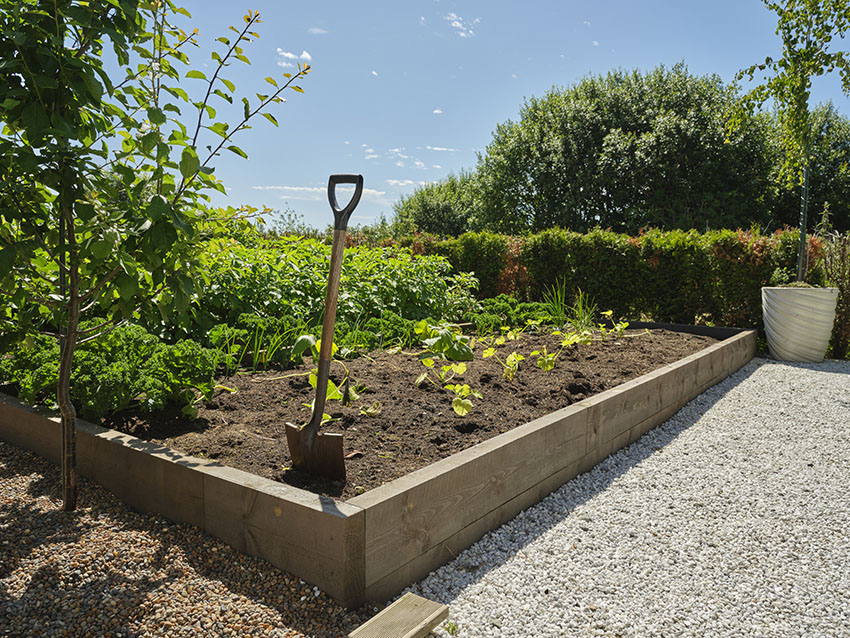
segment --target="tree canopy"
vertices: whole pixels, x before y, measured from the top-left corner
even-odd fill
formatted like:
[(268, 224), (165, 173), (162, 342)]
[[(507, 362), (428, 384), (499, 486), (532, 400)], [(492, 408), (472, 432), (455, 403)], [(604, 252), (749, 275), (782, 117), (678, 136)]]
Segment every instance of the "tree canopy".
[[(513, 233), (535, 232), (555, 226), (581, 231), (597, 226), (632, 233), (644, 227), (699, 229), (750, 227), (775, 228), (796, 224), (799, 196), (785, 177), (787, 153), (779, 113), (740, 107), (742, 95), (738, 85), (725, 83), (715, 75), (695, 76), (681, 63), (671, 68), (659, 67), (649, 72), (619, 70), (586, 77), (571, 87), (550, 89), (544, 96), (529, 98), (522, 106), (518, 120), (500, 123), (474, 171), (420, 188), (395, 204), (396, 220), (413, 224), (418, 230), (451, 235), (471, 229)], [(816, 109), (810, 121), (813, 153), (811, 181), (813, 210), (819, 213), (828, 200), (837, 230), (850, 229), (850, 123), (829, 104)]]

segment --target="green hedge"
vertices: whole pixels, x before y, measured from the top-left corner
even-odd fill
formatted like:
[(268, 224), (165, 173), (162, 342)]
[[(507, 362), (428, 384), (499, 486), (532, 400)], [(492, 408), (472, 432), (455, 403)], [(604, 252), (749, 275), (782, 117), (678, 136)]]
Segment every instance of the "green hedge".
[[(513, 237), (488, 233), (468, 233), (457, 238), (441, 239), (433, 235), (417, 235), (398, 242), (419, 254), (436, 254), (445, 256), (456, 271), (472, 271), (479, 281), (479, 298), (489, 298), (498, 293), (508, 293), (523, 301), (541, 301), (546, 292), (557, 286), (563, 286), (573, 295), (580, 289), (593, 298), (601, 309), (611, 309), (618, 316), (636, 319), (642, 316), (660, 321), (754, 327), (761, 327), (760, 287), (792, 281), (796, 267), (797, 230), (784, 230), (765, 235), (756, 230), (723, 230), (706, 232), (650, 230), (631, 236), (597, 228), (585, 234), (555, 228), (525, 237)], [(814, 284), (825, 283), (820, 261), (821, 240), (816, 237), (809, 237), (810, 269), (808, 281)]]

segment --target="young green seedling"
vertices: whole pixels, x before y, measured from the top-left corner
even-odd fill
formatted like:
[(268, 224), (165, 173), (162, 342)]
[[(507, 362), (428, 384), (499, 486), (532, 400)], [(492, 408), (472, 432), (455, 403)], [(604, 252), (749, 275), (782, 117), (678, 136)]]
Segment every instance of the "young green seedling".
[[(456, 375), (461, 375), (465, 373), (467, 368), (466, 364), (462, 362), (449, 364), (436, 369), (434, 359), (422, 359), (421, 363), (430, 369), (422, 373), (414, 383), (418, 386), (426, 380), (436, 386), (440, 386), (446, 384)], [(430, 376), (432, 372), (436, 380)]]
[(473, 396), (480, 399), (484, 399), (479, 391), (471, 389), (468, 384), (448, 384), (443, 387), (450, 391), (455, 395), (452, 402), (452, 408), (461, 417), (465, 416), (473, 407), (473, 403), (468, 397)]
[(545, 344), (541, 350), (535, 350), (530, 353), (531, 356), (538, 356), (537, 362), (537, 366), (544, 371), (551, 371), (555, 366), (555, 360), (563, 349), (563, 347), (556, 353), (548, 353), (546, 345)]
[(513, 380), (516, 373), (517, 373), (519, 364), (525, 357), (515, 352), (510, 353), (504, 361), (496, 353), (495, 348), (492, 347), (487, 349), (482, 353), (484, 358), (494, 357), (503, 367), (503, 377), (509, 380)]

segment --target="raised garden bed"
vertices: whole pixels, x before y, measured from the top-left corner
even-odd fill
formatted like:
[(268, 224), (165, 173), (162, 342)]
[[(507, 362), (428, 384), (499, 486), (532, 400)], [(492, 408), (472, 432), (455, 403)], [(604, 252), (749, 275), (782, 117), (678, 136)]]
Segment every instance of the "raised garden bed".
[[(540, 417), (345, 501), (313, 493), (207, 460), (182, 454), (164, 446), (81, 421), (78, 438), (78, 460), (81, 473), (101, 483), (135, 508), (158, 512), (173, 520), (197, 525), (242, 551), (256, 555), (320, 587), (350, 607), (366, 600), (383, 601), (447, 560), (485, 534), (671, 416), (689, 400), (744, 365), (755, 354), (755, 332), (723, 329), (658, 326), (703, 334), (723, 340), (678, 361)], [(24, 406), (11, 397), (0, 397), (0, 437), (58, 462), (58, 419), (49, 413)]]

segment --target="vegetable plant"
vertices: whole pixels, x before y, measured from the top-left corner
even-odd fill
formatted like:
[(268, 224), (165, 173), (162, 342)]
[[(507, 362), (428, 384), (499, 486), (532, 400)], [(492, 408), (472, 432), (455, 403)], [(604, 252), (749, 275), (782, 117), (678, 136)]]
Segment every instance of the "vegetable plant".
[(483, 397), (479, 391), (471, 389), (468, 384), (456, 384), (448, 384), (443, 387), (454, 394), (452, 402), (452, 407), (456, 414), (462, 417), (466, 415), (474, 407), (472, 401), (469, 399), (470, 395), (483, 400)]
[[(467, 368), (466, 364), (462, 362), (448, 364), (435, 369), (435, 359), (422, 359), (421, 363), (429, 369), (422, 373), (414, 383), (417, 387), (427, 380), (436, 386), (441, 386), (449, 382), (457, 375), (461, 375), (465, 373)], [(432, 373), (435, 378), (432, 378)]]
[(462, 334), (458, 326), (451, 324), (440, 324), (433, 326), (423, 319), (414, 326), (415, 333), (419, 336), (427, 351), (420, 355), (420, 359), (447, 359), (453, 361), (470, 361), (474, 359), (469, 337)]
[(494, 357), (498, 363), (503, 367), (503, 377), (509, 380), (513, 380), (518, 370), (519, 363), (525, 359), (524, 356), (516, 352), (512, 352), (503, 360), (496, 354), (496, 350), (493, 346), (484, 350), (482, 354), (484, 358)]

